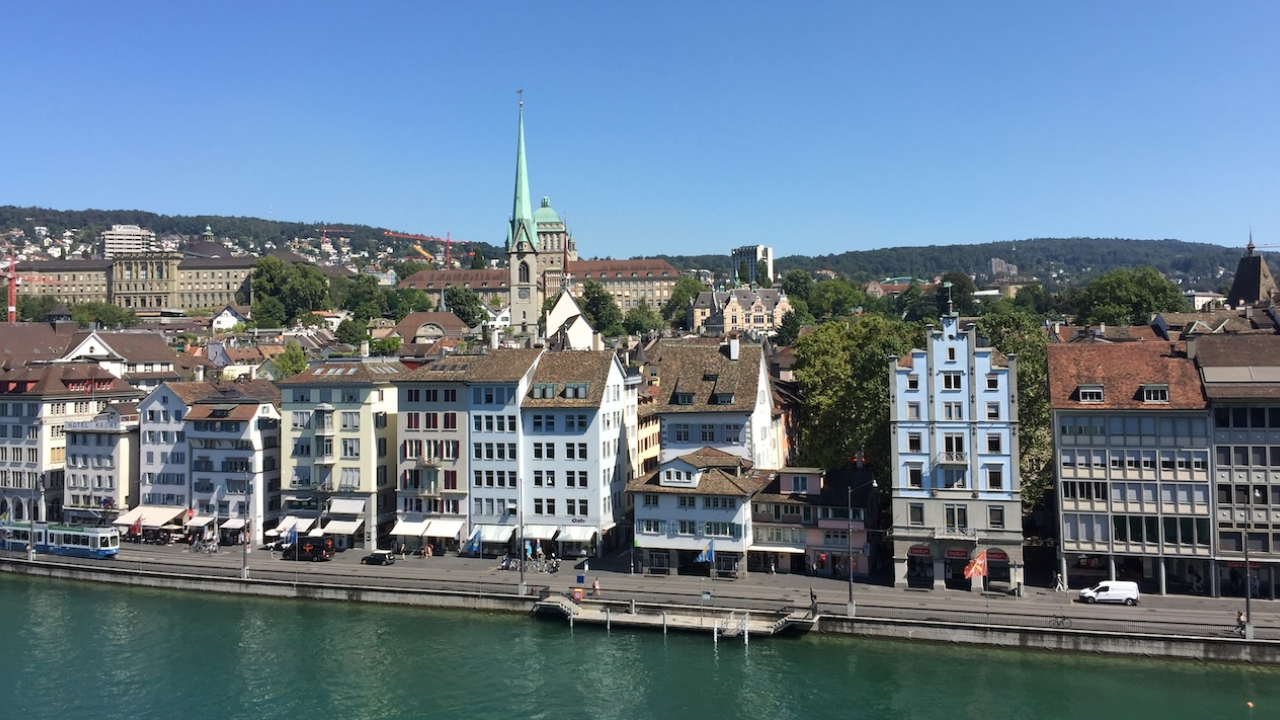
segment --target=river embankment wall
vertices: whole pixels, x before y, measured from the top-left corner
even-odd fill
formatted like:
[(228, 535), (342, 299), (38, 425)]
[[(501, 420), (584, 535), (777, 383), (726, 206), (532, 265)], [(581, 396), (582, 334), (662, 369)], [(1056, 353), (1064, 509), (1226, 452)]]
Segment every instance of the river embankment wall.
[[(1280, 665), (1280, 642), (1268, 640), (1245, 641), (1237, 638), (1194, 637), (1097, 631), (1026, 628), (968, 623), (822, 615), (815, 631), (825, 634), (998, 647), (1013, 649), (1102, 654), (1205, 661)], [(459, 590), (381, 587), (348, 583), (295, 581), (214, 576), (123, 567), (73, 565), (52, 561), (0, 558), (0, 572), (74, 581), (100, 582), (159, 589), (245, 595), (274, 598), (370, 603), (490, 612), (532, 613), (540, 597), (493, 590)]]

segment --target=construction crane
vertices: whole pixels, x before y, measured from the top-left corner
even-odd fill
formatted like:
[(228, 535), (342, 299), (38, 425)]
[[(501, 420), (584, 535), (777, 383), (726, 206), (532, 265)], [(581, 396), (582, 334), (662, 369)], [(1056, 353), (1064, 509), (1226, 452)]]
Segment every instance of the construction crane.
[(8, 262), (8, 266), (3, 275), (8, 281), (8, 305), (7, 322), (11, 324), (16, 323), (16, 307), (18, 286), (23, 281), (48, 284), (61, 284), (60, 281), (38, 276), (21, 276), (16, 273), (16, 258), (11, 255)]
[(345, 228), (333, 227), (322, 224), (322, 226), (314, 229), (320, 231), (322, 243), (328, 242), (327, 233), (328, 231), (343, 232), (354, 232), (353, 230)]
[[(445, 269), (452, 269), (452, 261), (451, 248), (452, 244), (472, 244), (474, 241), (458, 240), (452, 240), (449, 232), (444, 239), (433, 236), (400, 233), (389, 231), (384, 231), (384, 236), (402, 238), (416, 240), (420, 242), (436, 242), (444, 245), (446, 250), (446, 258)], [(415, 246), (418, 251), (427, 257), (431, 257), (419, 247)]]

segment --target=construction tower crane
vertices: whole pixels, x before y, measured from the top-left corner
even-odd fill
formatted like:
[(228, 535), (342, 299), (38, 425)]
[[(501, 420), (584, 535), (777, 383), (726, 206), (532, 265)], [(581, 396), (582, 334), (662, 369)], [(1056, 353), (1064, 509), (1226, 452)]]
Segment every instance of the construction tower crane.
[[(420, 242), (436, 242), (444, 245), (446, 250), (446, 269), (452, 269), (452, 263), (451, 248), (452, 244), (472, 244), (474, 241), (458, 240), (453, 240), (448, 232), (445, 239), (433, 236), (400, 233), (389, 231), (384, 231), (384, 236), (402, 238), (416, 240)], [(419, 247), (419, 251), (426, 255)]]
[(319, 228), (313, 228), (321, 232), (321, 239), (323, 243), (328, 241), (327, 234), (328, 231), (341, 232), (354, 232), (353, 230), (345, 228), (333, 227), (322, 224)]
[(60, 281), (38, 276), (21, 276), (16, 273), (16, 258), (11, 255), (8, 261), (8, 265), (2, 276), (8, 280), (8, 304), (7, 323), (16, 323), (16, 307), (18, 286), (23, 281), (48, 284), (61, 284)]

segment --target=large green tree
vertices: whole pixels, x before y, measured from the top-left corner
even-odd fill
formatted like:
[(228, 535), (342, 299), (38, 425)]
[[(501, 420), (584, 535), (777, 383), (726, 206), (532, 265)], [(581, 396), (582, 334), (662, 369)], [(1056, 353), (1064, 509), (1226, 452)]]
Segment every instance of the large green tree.
[(694, 300), (701, 292), (708, 291), (708, 287), (696, 278), (689, 276), (680, 276), (674, 285), (670, 297), (663, 307), (662, 312), (663, 318), (673, 326), (688, 329), (688, 310)]
[(1023, 508), (1030, 510), (1041, 503), (1054, 478), (1052, 420), (1048, 392), (1047, 351), (1048, 337), (1038, 316), (1022, 312), (994, 312), (983, 316), (975, 323), (978, 333), (1004, 354), (1017, 356), (1018, 429)]
[(788, 346), (793, 344), (799, 336), (801, 328), (803, 327), (803, 322), (799, 314), (794, 309), (786, 312), (783, 316), (774, 336), (774, 344), (781, 346)]
[(368, 339), (368, 335), (362, 322), (350, 319), (345, 319), (338, 326), (335, 332), (335, 336), (338, 341), (346, 344), (355, 346)]
[(663, 319), (657, 312), (650, 308), (647, 302), (641, 300), (638, 305), (627, 311), (623, 321), (623, 325), (629, 334), (640, 336), (661, 329), (663, 325)]
[(780, 283), (783, 291), (793, 305), (798, 301), (803, 301), (806, 305), (810, 302), (811, 294), (815, 284), (811, 275), (803, 270), (793, 269), (785, 272)]
[(1081, 288), (1073, 297), (1076, 324), (1100, 324), (1105, 323), (1118, 325), (1147, 324), (1153, 313), (1187, 311), (1189, 306), (1178, 287), (1161, 276), (1159, 272), (1150, 267), (1120, 268), (1106, 273)]
[(773, 281), (768, 272), (768, 264), (766, 260), (761, 260), (757, 264), (756, 283), (758, 287), (768, 289), (773, 287)]
[(453, 286), (446, 289), (444, 297), (446, 310), (453, 313), (470, 327), (477, 327), (487, 319), (488, 315), (479, 297), (469, 289), (461, 286)]
[(597, 331), (607, 336), (614, 336), (622, 334), (625, 330), (622, 324), (623, 316), (612, 295), (602, 284), (588, 279), (584, 284), (583, 291), (579, 304), (587, 322)]
[(842, 322), (826, 322), (795, 342), (796, 378), (805, 401), (801, 448), (801, 456), (806, 465), (832, 468), (849, 466), (860, 452), (865, 452), (882, 487), (888, 489), (892, 479), (889, 422), (889, 355), (905, 356), (911, 348), (924, 344), (920, 326), (876, 315), (861, 315)]
[(96, 323), (106, 328), (125, 327), (131, 327), (139, 324), (140, 319), (132, 309), (125, 309), (109, 303), (91, 302), (74, 304), (69, 308), (73, 319), (82, 326), (87, 326)]
[(300, 345), (296, 340), (291, 339), (287, 341), (285, 351), (274, 358), (274, 364), (284, 377), (291, 377), (306, 369), (309, 364)]

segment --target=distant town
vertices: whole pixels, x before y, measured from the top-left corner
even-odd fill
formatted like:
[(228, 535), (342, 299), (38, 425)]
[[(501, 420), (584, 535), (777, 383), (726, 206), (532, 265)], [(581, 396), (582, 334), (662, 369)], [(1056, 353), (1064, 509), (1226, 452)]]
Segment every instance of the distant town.
[[(75, 229), (11, 228), (3, 271), (8, 317), (0, 329), (0, 531), (11, 537), (36, 523), (114, 528), (137, 540), (295, 545), (492, 555), (594, 557), (633, 547), (643, 572), (742, 576), (755, 572), (886, 579), (899, 587), (1020, 594), (1026, 585), (1085, 587), (1106, 580), (1134, 581), (1147, 593), (1274, 598), (1280, 581), (1280, 291), (1251, 237), (1230, 269), (1212, 251), (1178, 270), (1117, 266), (1072, 283), (1067, 270), (1025, 275), (1009, 257), (989, 256), (981, 270), (942, 266), (865, 280), (828, 268), (781, 268), (773, 246), (729, 247), (724, 267), (679, 267), (667, 258), (581, 259), (577, 242), (548, 198), (530, 195), (521, 115), (514, 196), (503, 247), (387, 231), (382, 249), (358, 249), (341, 227), (250, 251), (209, 224), (200, 234), (161, 235), (142, 225), (114, 224), (90, 237)], [(979, 558), (983, 575), (965, 572)]]

